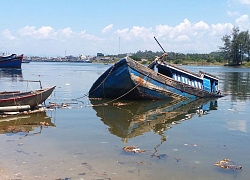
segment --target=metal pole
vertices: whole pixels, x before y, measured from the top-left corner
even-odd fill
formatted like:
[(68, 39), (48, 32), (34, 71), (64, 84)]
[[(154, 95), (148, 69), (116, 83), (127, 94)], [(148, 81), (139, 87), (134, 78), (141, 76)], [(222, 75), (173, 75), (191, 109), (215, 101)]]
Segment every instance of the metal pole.
[(154, 38), (163, 51), (165, 54), (166, 52), (165, 51), (156, 38), (154, 36)]

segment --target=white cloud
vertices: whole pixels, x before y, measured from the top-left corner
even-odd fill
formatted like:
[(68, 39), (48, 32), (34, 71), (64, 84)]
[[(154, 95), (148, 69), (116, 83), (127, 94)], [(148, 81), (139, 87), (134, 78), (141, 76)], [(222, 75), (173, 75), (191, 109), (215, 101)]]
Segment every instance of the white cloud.
[(240, 16), (240, 17), (236, 19), (236, 23), (240, 30), (246, 30), (250, 29), (250, 23), (249, 16), (247, 15), (244, 15)]
[(55, 34), (54, 29), (49, 26), (44, 26), (42, 27), (37, 31), (39, 36), (42, 38), (52, 38), (56, 33)]
[(13, 36), (9, 30), (10, 29), (6, 29), (2, 31), (2, 34), (5, 39), (13, 40), (17, 38)]
[(227, 15), (231, 17), (238, 16), (240, 16), (240, 13), (239, 12), (235, 12), (227, 11)]
[(33, 36), (35, 33), (36, 32), (36, 28), (33, 26), (27, 26), (25, 27), (20, 30), (19, 31), (20, 35), (23, 36)]
[(102, 33), (106, 33), (107, 32), (113, 28), (113, 24), (111, 24), (107, 26), (102, 30)]
[[(120, 30), (119, 28), (116, 32), (115, 35), (118, 36), (122, 43), (122, 46), (126, 52), (135, 52), (139, 50), (149, 50), (153, 49), (151, 47), (153, 43), (152, 43), (154, 35), (152, 28), (148, 28), (139, 26), (133, 26), (132, 29), (127, 28)], [(137, 50), (134, 50), (135, 49)]]
[(130, 30), (127, 28), (120, 30), (118, 29), (116, 32), (118, 35), (119, 36), (125, 39), (126, 40), (132, 40), (137, 38), (146, 39), (149, 37), (153, 37), (153, 35), (152, 28), (148, 28), (136, 26), (133, 26), (131, 30)]
[(86, 33), (86, 30), (84, 30), (79, 33), (79, 34), (81, 38), (88, 40), (101, 41), (102, 39), (97, 37), (94, 35), (93, 35)]
[(120, 34), (124, 34), (129, 32), (129, 29), (127, 28), (120, 30), (118, 28), (117, 33)]
[(227, 34), (231, 33), (232, 30), (234, 26), (230, 23), (224, 23), (226, 24), (219, 23), (217, 24), (212, 24), (211, 27), (212, 31), (211, 31), (210, 35), (215, 36), (221, 36), (221, 37)]
[(32, 26), (27, 26), (19, 30), (19, 32), (21, 36), (29, 36), (34, 38), (43, 39), (53, 39), (56, 35), (56, 33), (52, 27), (48, 26), (44, 26), (40, 28), (37, 30), (36, 31), (36, 27)]
[(184, 19), (184, 21), (176, 26), (175, 27), (171, 27), (167, 25), (162, 25), (156, 26), (156, 28), (155, 30), (158, 37), (164, 36), (166, 40), (174, 40), (174, 39), (178, 41), (191, 41), (191, 38), (195, 38), (195, 36), (199, 37), (210, 30), (210, 26), (206, 23), (203, 21), (197, 22), (199, 23), (191, 24), (191, 23), (188, 19)]
[(184, 22), (180, 23), (180, 24), (173, 28), (170, 34), (170, 38), (173, 38), (174, 39), (178, 37), (179, 36), (186, 34), (193, 34), (191, 33), (192, 29), (191, 28), (192, 26), (188, 19), (184, 19)]
[(250, 5), (250, 0), (239, 0), (239, 1), (241, 4)]
[(181, 23), (174, 28), (175, 31), (180, 32), (187, 31), (185, 30), (190, 29), (191, 25), (190, 21), (188, 19), (184, 19), (184, 22)]
[(234, 26), (230, 23), (221, 23), (209, 25), (203, 21), (200, 21), (196, 23), (191, 23), (188, 19), (184, 19), (181, 23), (173, 27), (166, 25), (158, 25), (154, 28), (148, 28), (136, 26), (132, 27), (132, 29), (127, 28), (120, 30), (116, 31), (117, 35), (124, 41), (131, 42), (130, 46), (134, 46), (135, 49), (137, 44), (138, 49), (133, 51), (141, 50), (142, 45), (138, 46), (139, 42), (144, 45), (143, 48), (148, 49), (154, 50), (159, 50), (157, 44), (156, 47), (154, 42), (153, 36), (157, 37), (157, 39), (160, 39), (161, 43), (166, 49), (170, 51), (181, 52), (186, 52), (191, 51), (193, 52), (204, 53), (213, 51), (218, 50), (218, 47), (221, 43), (221, 39), (225, 34), (229, 34)]
[(119, 37), (123, 37), (121, 38), (125, 40), (130, 40), (131, 38), (129, 34), (129, 28), (127, 28), (120, 30), (119, 28), (116, 32), (116, 33)]
[(183, 42), (189, 42), (192, 40), (186, 35), (180, 35), (182, 36), (178, 36), (176, 39), (176, 41)]
[(170, 33), (172, 31), (173, 27), (169, 27), (168, 25), (157, 25), (155, 29), (156, 33), (158, 36), (159, 37), (163, 36)]
[(153, 37), (152, 28), (148, 28), (136, 26), (133, 26), (133, 27), (130, 32), (133, 37), (141, 38), (143, 39), (147, 39), (149, 37)]
[(68, 27), (66, 28), (62, 30), (61, 29), (61, 34), (66, 37), (71, 37), (73, 33), (73, 32), (70, 27)]
[[(170, 51), (188, 53), (186, 52), (208, 53), (212, 51), (218, 50), (218, 46), (222, 43), (221, 38), (225, 35), (231, 33), (234, 25), (230, 23), (219, 23), (210, 25), (203, 21), (192, 23), (187, 19), (185, 19), (175, 26), (170, 26), (166, 24), (161, 24), (154, 27), (135, 26), (128, 28), (120, 29), (116, 29), (114, 33), (106, 35), (111, 29), (114, 29), (113, 24), (111, 24), (99, 31), (99, 34), (89, 33), (85, 30), (75, 32), (69, 27), (57, 30), (50, 26), (45, 26), (38, 28), (31, 26), (22, 27), (19, 31), (11, 33), (9, 30), (2, 31), (2, 37), (14, 40), (17, 39), (16, 44), (18, 46), (22, 44), (21, 48), (26, 48), (26, 52), (38, 53), (40, 51), (44, 52), (44, 51), (56, 54), (63, 52), (67, 49), (72, 55), (81, 53), (94, 55), (97, 52), (102, 52), (108, 54), (135, 52), (139, 50), (148, 50), (157, 51), (161, 50), (154, 40), (154, 36), (158, 39), (165, 50)], [(241, 30), (250, 29), (250, 23), (248, 15), (241, 15), (235, 22)], [(7, 40), (2, 38), (0, 41), (6, 44)], [(31, 43), (33, 46), (29, 47)], [(9, 47), (14, 47), (10, 45)]]
[(202, 21), (201, 21), (197, 23), (192, 27), (196, 30), (209, 30), (210, 28), (208, 24)]

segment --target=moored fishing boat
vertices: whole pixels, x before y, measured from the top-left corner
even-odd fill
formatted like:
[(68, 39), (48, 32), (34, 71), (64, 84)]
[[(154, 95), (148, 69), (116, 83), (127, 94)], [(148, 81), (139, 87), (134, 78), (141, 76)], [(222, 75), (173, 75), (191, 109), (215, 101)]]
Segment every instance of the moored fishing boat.
[(21, 66), (23, 58), (23, 54), (19, 55), (13, 54), (9, 55), (0, 56), (0, 68), (21, 68)]
[(177, 99), (179, 100), (218, 97), (222, 96), (218, 88), (218, 78), (205, 72), (201, 72), (197, 74), (188, 71), (177, 67), (163, 61), (167, 53), (164, 53), (161, 57), (157, 57), (154, 62), (147, 67), (128, 57), (123, 58), (108, 69), (95, 81), (89, 91), (89, 96), (90, 98), (131, 99), (146, 99), (150, 100), (167, 99)]
[(44, 102), (52, 93), (56, 86), (52, 86), (52, 87), (25, 92), (15, 91), (10, 92), (6, 91), (4, 92), (0, 92), (0, 111), (12, 111), (12, 110), (16, 111), (24, 109), (27, 110), (27, 106), (31, 107), (29, 108), (31, 109), (35, 109), (35, 107)]

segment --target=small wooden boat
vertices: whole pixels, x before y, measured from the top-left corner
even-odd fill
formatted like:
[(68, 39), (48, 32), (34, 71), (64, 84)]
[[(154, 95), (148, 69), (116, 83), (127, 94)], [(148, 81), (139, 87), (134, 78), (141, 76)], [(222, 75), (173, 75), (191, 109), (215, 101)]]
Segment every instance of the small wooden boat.
[[(32, 109), (33, 109), (40, 104), (42, 104), (52, 93), (56, 86), (51, 86), (53, 87), (26, 92), (14, 91), (10, 92), (4, 91), (6, 92), (0, 92), (0, 112), (2, 107), (2, 111), (8, 111), (12, 110), (14, 108), (11, 106), (18, 107), (15, 109), (19, 110), (26, 107), (26, 105), (29, 105), (31, 110)], [(8, 106), (11, 109), (9, 110), (8, 110)], [(19, 107), (20, 105), (20, 109)]]
[(21, 68), (21, 66), (23, 58), (23, 54), (19, 55), (13, 54), (12, 55), (0, 56), (0, 68)]
[(218, 86), (218, 78), (210, 74), (203, 72), (196, 74), (167, 63), (164, 63), (163, 60), (166, 55), (166, 52), (160, 57), (156, 58), (154, 62), (147, 67), (128, 57), (123, 58), (112, 66), (101, 75), (92, 86), (89, 91), (89, 98), (129, 99), (145, 99), (149, 100), (168, 99), (176, 99), (180, 100), (204, 98), (219, 97), (223, 96), (219, 93)]

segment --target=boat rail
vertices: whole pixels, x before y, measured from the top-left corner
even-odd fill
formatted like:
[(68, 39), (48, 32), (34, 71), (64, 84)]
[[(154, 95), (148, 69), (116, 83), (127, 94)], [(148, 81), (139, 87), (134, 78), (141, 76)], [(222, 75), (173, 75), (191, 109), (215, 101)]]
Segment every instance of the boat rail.
[[(130, 67), (134, 69), (140, 70), (142, 74), (147, 75), (149, 71), (150, 71), (149, 79), (150, 78), (157, 80), (157, 81), (172, 87), (181, 91), (186, 92), (193, 95), (200, 97), (221, 97), (221, 95), (219, 94), (214, 93), (205, 91), (205, 90), (194, 87), (188, 84), (183, 84), (185, 83), (180, 82), (169, 77), (154, 71), (155, 70), (150, 69), (150, 70), (148, 68), (138, 62), (135, 61), (129, 57), (127, 57), (127, 61)], [(164, 78), (164, 82), (163, 80)]]

